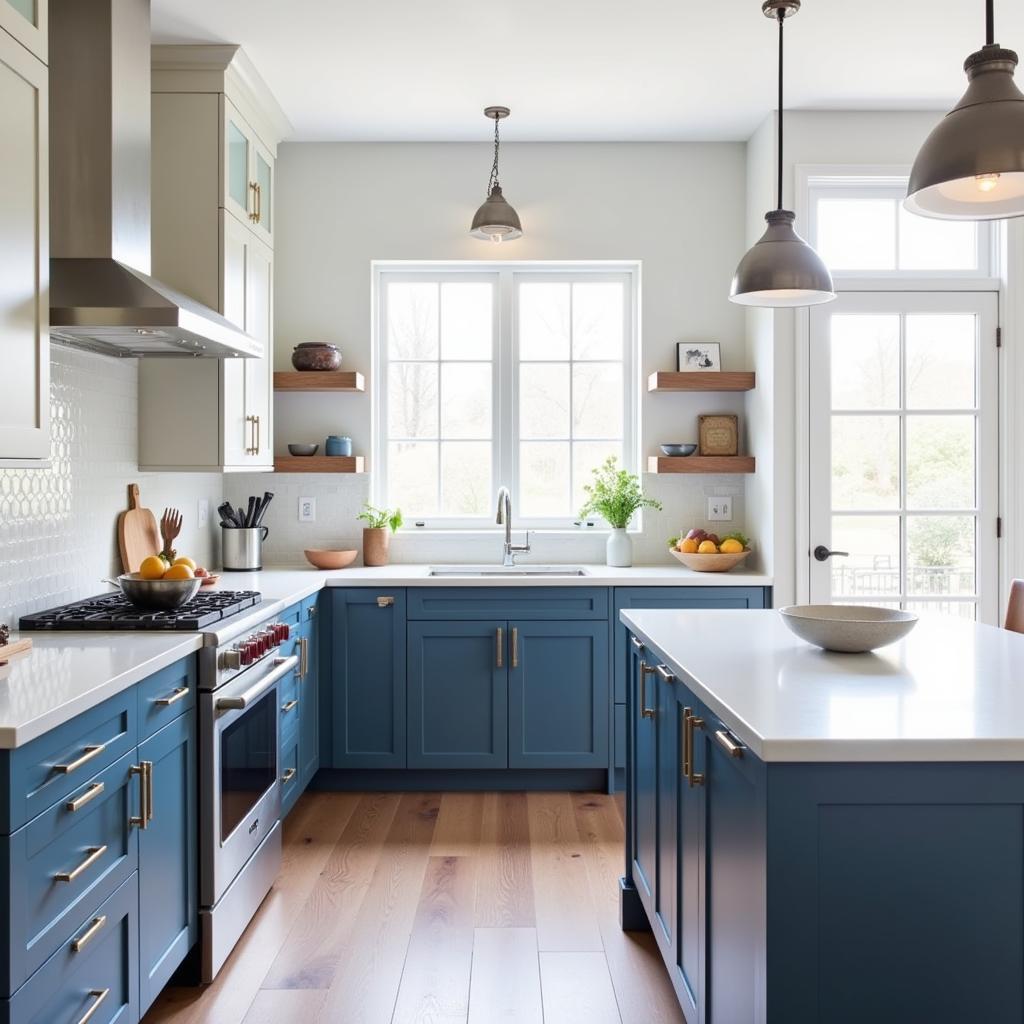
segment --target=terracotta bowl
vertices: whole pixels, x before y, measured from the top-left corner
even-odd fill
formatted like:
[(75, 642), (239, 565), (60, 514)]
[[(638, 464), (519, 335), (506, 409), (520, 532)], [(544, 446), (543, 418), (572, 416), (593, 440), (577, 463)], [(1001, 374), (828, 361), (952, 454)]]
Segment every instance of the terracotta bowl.
[(670, 549), (673, 556), (683, 564), (694, 571), (703, 572), (724, 572), (729, 570), (744, 561), (750, 553), (750, 549), (737, 553), (717, 553), (711, 554), (685, 553)]
[(303, 552), (308, 561), (316, 568), (330, 570), (342, 569), (350, 565), (356, 558), (359, 550), (336, 550), (308, 549)]

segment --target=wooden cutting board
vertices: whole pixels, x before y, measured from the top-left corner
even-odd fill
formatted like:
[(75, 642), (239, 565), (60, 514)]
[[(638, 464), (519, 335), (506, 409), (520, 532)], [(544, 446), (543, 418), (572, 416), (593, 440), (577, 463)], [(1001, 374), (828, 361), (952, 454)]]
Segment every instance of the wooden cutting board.
[(128, 486), (128, 509), (120, 514), (118, 521), (118, 541), (123, 569), (125, 573), (137, 572), (143, 559), (151, 555), (158, 554), (162, 548), (157, 521), (152, 511), (140, 506), (139, 485), (134, 483)]

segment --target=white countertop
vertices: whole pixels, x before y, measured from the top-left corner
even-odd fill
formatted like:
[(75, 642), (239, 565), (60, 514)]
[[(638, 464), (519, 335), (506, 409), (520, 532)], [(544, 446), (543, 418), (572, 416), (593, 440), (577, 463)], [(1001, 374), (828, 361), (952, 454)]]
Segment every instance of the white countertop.
[(0, 750), (20, 746), (71, 719), (200, 648), (204, 639), (197, 633), (84, 633), (31, 633), (11, 635), (32, 637), (33, 649), (13, 657), (0, 668)]
[(905, 640), (867, 655), (827, 653), (793, 636), (776, 611), (681, 611), (636, 609), (621, 613), (623, 620), (756, 755), (768, 762), (1024, 761), (1024, 635), (947, 617), (923, 617)]
[(496, 577), (474, 578), (430, 577), (427, 564), (395, 564), (383, 567), (360, 567), (323, 571), (309, 567), (271, 568), (255, 573), (223, 573), (218, 590), (257, 590), (264, 596), (260, 604), (199, 633), (155, 632), (25, 632), (35, 642), (31, 654), (14, 657), (7, 666), (0, 666), (0, 750), (17, 747), (78, 715), (180, 658), (210, 644), (227, 642), (325, 587), (364, 586), (511, 587), (534, 586), (771, 586), (771, 578), (757, 574), (699, 574), (680, 566), (644, 566), (616, 569), (601, 565), (585, 565), (586, 577)]

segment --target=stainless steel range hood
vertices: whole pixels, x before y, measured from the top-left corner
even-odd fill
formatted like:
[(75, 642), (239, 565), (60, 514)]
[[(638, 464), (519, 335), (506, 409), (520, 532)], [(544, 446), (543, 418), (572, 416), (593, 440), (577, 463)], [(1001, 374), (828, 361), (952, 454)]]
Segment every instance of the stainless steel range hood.
[(119, 356), (171, 355), (216, 357), (262, 356), (264, 345), (213, 310), (150, 277), (150, 0), (49, 0), (50, 81), (50, 310), (52, 339)]

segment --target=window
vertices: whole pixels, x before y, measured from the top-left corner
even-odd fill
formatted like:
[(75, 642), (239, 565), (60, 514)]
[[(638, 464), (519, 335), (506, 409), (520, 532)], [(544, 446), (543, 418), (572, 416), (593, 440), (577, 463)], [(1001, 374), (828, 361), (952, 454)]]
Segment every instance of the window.
[(375, 432), (376, 501), (401, 508), (407, 522), (435, 528), (493, 526), (495, 492), (502, 483), (512, 487), (516, 523), (525, 526), (567, 526), (576, 519), (592, 470), (611, 455), (634, 470), (635, 267), (469, 264), (456, 267), (377, 265), (377, 428)]
[(854, 176), (811, 176), (808, 181), (810, 205), (810, 240), (835, 276), (984, 277), (990, 273), (991, 227), (984, 223), (943, 221), (926, 218), (908, 212), (902, 207), (907, 178), (899, 176), (858, 177)]

